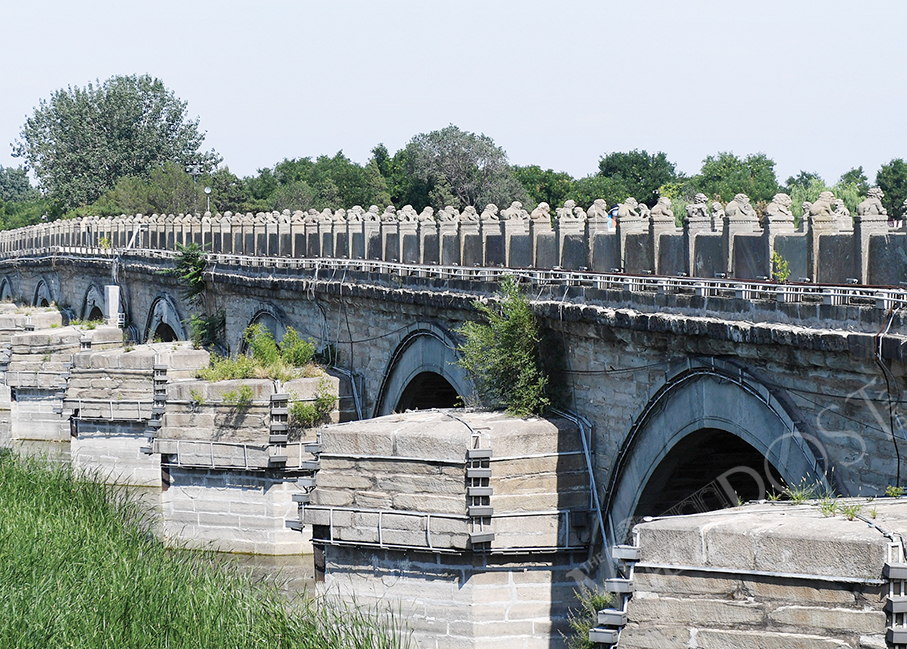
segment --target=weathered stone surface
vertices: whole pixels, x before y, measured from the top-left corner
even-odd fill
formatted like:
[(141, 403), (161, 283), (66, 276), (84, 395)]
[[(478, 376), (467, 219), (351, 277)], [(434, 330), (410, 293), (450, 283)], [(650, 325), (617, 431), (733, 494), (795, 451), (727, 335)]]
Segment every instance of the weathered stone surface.
[(782, 606), (770, 612), (769, 619), (776, 624), (800, 627), (808, 627), (818, 630), (829, 630), (855, 632), (866, 634), (883, 634), (886, 627), (886, 614), (880, 610), (858, 610), (838, 608), (822, 608), (814, 606)]
[(852, 646), (844, 641), (817, 635), (789, 633), (780, 633), (760, 631), (747, 631), (700, 629), (695, 631), (695, 647), (702, 649), (776, 649), (781, 646), (787, 649), (848, 649)]
[(683, 599), (659, 596), (655, 597), (642, 594), (633, 596), (627, 612), (631, 620), (642, 625), (652, 623), (659, 625), (669, 621), (682, 622), (694, 627), (707, 626), (749, 625), (760, 625), (765, 623), (765, 608), (763, 604), (750, 601), (721, 600), (717, 599)]

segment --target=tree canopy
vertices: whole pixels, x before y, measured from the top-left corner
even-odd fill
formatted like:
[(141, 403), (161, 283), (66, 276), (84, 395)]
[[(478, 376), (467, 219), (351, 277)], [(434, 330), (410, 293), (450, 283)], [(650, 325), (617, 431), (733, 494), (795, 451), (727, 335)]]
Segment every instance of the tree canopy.
[(13, 155), (24, 159), (35, 175), (48, 200), (60, 211), (92, 203), (124, 177), (148, 178), (152, 171), (169, 161), (178, 165), (201, 164), (206, 171), (211, 169), (220, 161), (216, 153), (199, 151), (205, 136), (198, 128), (198, 121), (187, 118), (187, 105), (166, 88), (161, 80), (146, 76), (113, 76), (102, 84), (57, 90), (46, 100), (41, 100), (34, 113), (22, 127), (19, 138), (13, 145)]
[(673, 182), (677, 179), (675, 164), (669, 161), (664, 151), (649, 155), (645, 150), (635, 150), (628, 152), (615, 152), (603, 157), (599, 162), (599, 172), (597, 176), (610, 181), (605, 185), (611, 196), (596, 196), (606, 199), (610, 198), (612, 203), (621, 202), (631, 196), (651, 207), (655, 205), (659, 197), (659, 188), (663, 185)]
[[(506, 152), (489, 137), (464, 131), (453, 125), (443, 129), (417, 135), (407, 145), (403, 158), (403, 166), (416, 184), (427, 194), (427, 203), (439, 208), (449, 205), (459, 208), (467, 206), (483, 206), (489, 203), (505, 206), (516, 200), (529, 202), (525, 190), (514, 175), (507, 161)], [(415, 208), (420, 210), (422, 206), (412, 203)]]
[[(199, 130), (199, 120), (187, 117), (187, 106), (157, 78), (133, 75), (112, 77), (104, 82), (58, 90), (41, 101), (13, 144), (13, 155), (24, 159), (26, 167), (0, 168), (0, 229), (33, 223), (44, 217), (157, 213), (201, 212), (209, 202), (213, 212), (251, 212), (382, 206), (412, 205), (415, 209), (496, 205), (502, 208), (518, 200), (530, 211), (542, 201), (556, 208), (571, 199), (584, 208), (601, 198), (611, 207), (631, 196), (652, 207), (661, 196), (670, 199), (679, 224), (686, 206), (698, 192), (727, 203), (738, 193), (746, 193), (759, 210), (780, 190), (791, 194), (793, 215), (800, 216), (803, 201), (814, 201), (820, 192), (831, 189), (853, 214), (870, 187), (862, 166), (846, 171), (832, 188), (817, 174), (803, 170), (780, 185), (775, 173), (775, 162), (761, 152), (740, 157), (728, 151), (706, 157), (698, 174), (685, 177), (665, 153), (640, 150), (607, 153), (599, 159), (597, 172), (577, 179), (567, 173), (536, 165), (510, 166), (506, 151), (486, 135), (464, 131), (454, 125), (415, 136), (393, 155), (384, 144), (376, 145), (365, 165), (357, 163), (342, 154), (289, 158), (240, 179), (226, 167), (216, 168), (221, 160), (214, 151), (202, 152), (204, 133)], [(893, 217), (902, 217), (907, 190), (907, 162), (898, 157), (880, 168), (875, 182), (885, 191), (884, 205)], [(191, 178), (185, 171), (189, 164), (201, 166), (201, 174)], [(37, 189), (30, 184), (29, 176), (38, 179)], [(211, 187), (210, 198), (204, 195), (204, 187)]]
[(704, 160), (700, 173), (691, 179), (694, 190), (703, 193), (709, 197), (719, 196), (723, 202), (728, 202), (738, 193), (746, 194), (754, 203), (760, 201), (768, 202), (780, 189), (774, 170), (775, 162), (762, 153), (748, 155), (742, 159), (729, 152), (722, 152), (714, 156), (709, 156)]
[(882, 201), (889, 215), (895, 218), (903, 218), (905, 214), (904, 202), (907, 197), (907, 162), (900, 158), (895, 158), (880, 168), (876, 176), (876, 184), (881, 188), (885, 195)]

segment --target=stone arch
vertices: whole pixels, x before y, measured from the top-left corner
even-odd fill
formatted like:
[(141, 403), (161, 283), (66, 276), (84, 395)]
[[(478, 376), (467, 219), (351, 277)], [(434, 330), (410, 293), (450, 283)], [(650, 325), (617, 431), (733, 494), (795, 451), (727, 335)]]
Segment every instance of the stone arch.
[(12, 284), (9, 279), (4, 275), (0, 280), (0, 301), (12, 301), (14, 298), (14, 293), (13, 289)]
[(245, 339), (245, 330), (256, 324), (261, 324), (270, 331), (275, 341), (280, 342), (286, 333), (287, 328), (286, 317), (283, 311), (272, 305), (265, 305), (258, 309), (252, 317), (246, 327), (242, 330), (239, 350), (241, 354), (245, 354), (248, 349), (248, 344)]
[(149, 342), (153, 341), (156, 335), (165, 341), (174, 340), (185, 340), (187, 336), (175, 302), (169, 294), (164, 293), (157, 296), (152, 303), (146, 322), (144, 341)]
[[(611, 541), (621, 542), (631, 530), (638, 503), (649, 482), (669, 453), (686, 439), (712, 432), (735, 437), (759, 453), (765, 462), (765, 486), (778, 490), (780, 485), (771, 485), (769, 467), (787, 484), (798, 484), (804, 480), (821, 488), (830, 488), (826, 475), (828, 458), (820, 442), (801, 422), (792, 409), (764, 385), (739, 368), (713, 359), (702, 362), (691, 359), (666, 374), (664, 381), (653, 390), (646, 405), (633, 424), (615, 461), (603, 505), (604, 513), (608, 516), (614, 537)], [(753, 471), (740, 465), (739, 470), (756, 478)]]
[(80, 314), (81, 319), (86, 321), (91, 320), (104, 319), (106, 311), (106, 301), (103, 292), (93, 283), (88, 286), (83, 299)]
[(51, 289), (48, 282), (43, 277), (38, 283), (35, 290), (32, 305), (38, 307), (46, 307), (51, 305), (55, 301), (53, 297)]
[(459, 357), (455, 350), (456, 344), (451, 335), (441, 327), (435, 324), (420, 323), (411, 327), (398, 345), (387, 364), (375, 404), (374, 417), (392, 413), (407, 390), (418, 377), (441, 377), (460, 397), (471, 394), (472, 386), (465, 372), (455, 364)]

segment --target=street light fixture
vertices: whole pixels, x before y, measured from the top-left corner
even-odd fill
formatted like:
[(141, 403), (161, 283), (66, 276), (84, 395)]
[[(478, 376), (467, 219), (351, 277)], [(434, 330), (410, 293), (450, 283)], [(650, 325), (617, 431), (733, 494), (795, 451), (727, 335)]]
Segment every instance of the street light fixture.
[(207, 186), (203, 189), (206, 195), (206, 203), (207, 205), (206, 212), (210, 213), (210, 201), (211, 187)]

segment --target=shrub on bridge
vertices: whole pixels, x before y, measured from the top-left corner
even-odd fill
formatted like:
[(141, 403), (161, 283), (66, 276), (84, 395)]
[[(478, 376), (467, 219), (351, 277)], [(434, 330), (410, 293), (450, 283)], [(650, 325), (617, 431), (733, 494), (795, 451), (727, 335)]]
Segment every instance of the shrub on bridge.
[(301, 339), (298, 334), (292, 327), (288, 328), (283, 340), (283, 345), (279, 347), (268, 329), (259, 323), (249, 327), (243, 335), (249, 349), (249, 355), (240, 355), (235, 358), (213, 355), (210, 367), (200, 371), (198, 375), (202, 380), (217, 381), (256, 378), (267, 378), (285, 381), (305, 375), (305, 369), (311, 362), (315, 353), (315, 346), (313, 342)]
[(507, 276), (503, 281), (499, 300), (488, 304), (478, 301), (473, 303), (485, 322), (468, 322), (457, 330), (465, 341), (458, 349), (461, 356), (458, 363), (472, 378), (479, 404), (490, 407), (503, 407), (511, 414), (522, 417), (542, 413), (551, 403), (546, 393), (547, 379), (542, 369), (540, 349), (540, 336), (535, 316), (531, 309), (528, 298), (520, 289), (515, 278)]

